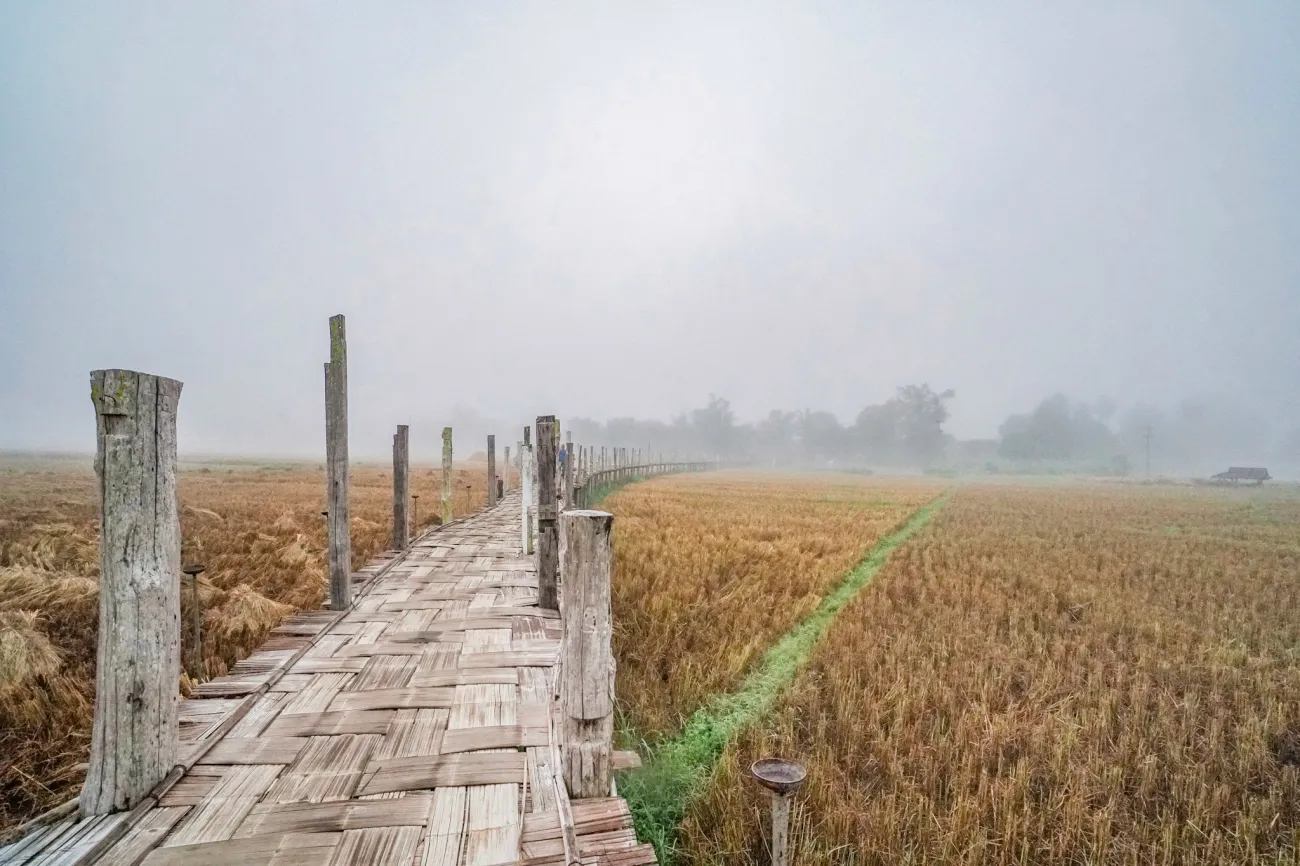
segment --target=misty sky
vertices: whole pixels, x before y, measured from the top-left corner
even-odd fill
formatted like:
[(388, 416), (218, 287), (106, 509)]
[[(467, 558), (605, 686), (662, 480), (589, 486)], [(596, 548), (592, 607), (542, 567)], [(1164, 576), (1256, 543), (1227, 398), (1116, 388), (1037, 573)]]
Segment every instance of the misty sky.
[(94, 450), (88, 370), (119, 366), (181, 378), (181, 451), (323, 452), (323, 377), (329, 314), (348, 314), (353, 453), (383, 454), (393, 423), (412, 423), (413, 450), (431, 453), (437, 428), (468, 408), (515, 425), (535, 414), (666, 417), (723, 394), (746, 420), (775, 407), (829, 409), (846, 421), (908, 381), (956, 389), (951, 432), (990, 437), (1004, 418), (1050, 393), (1170, 403), (1189, 395), (1245, 400), (1280, 426), (1300, 424), (1300, 4), (1293, 2), (680, 3), (72, 3), (0, 1), (0, 447)]

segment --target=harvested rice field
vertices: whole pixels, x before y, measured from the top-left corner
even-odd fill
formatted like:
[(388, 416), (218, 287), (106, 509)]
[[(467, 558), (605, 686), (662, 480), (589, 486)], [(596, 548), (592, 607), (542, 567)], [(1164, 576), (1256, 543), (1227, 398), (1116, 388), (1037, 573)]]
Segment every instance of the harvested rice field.
[(792, 842), (797, 863), (916, 864), (1288, 864), (1300, 862), (1300, 586), (1300, 500), (1293, 491), (1062, 485), (1043, 487), (961, 487), (843, 610), (772, 710), (737, 737), (689, 803), (673, 855), (681, 863), (767, 864), (767, 799), (746, 775), (752, 760), (775, 753), (805, 763), (809, 781), (795, 803)]

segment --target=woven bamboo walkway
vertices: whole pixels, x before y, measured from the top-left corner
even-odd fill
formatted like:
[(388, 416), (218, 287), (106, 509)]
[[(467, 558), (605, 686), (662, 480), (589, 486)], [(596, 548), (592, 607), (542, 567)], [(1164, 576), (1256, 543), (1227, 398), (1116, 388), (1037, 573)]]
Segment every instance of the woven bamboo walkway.
[(348, 612), (311, 611), (287, 619), (260, 650), (236, 665), (231, 675), (205, 684), (181, 708), (182, 767), (170, 777), (171, 785), (130, 813), (49, 824), (0, 851), (0, 864), (109, 864), (121, 866), (416, 864), (443, 866), (598, 864), (637, 866), (656, 863), (651, 846), (636, 844), (626, 803), (615, 797), (570, 803), (558, 770), (554, 697), (561, 631), (557, 616), (538, 608), (534, 562), (520, 547), (520, 496), (513, 491), (499, 506), (426, 534), (401, 555), (383, 557), (355, 574), (356, 600)]

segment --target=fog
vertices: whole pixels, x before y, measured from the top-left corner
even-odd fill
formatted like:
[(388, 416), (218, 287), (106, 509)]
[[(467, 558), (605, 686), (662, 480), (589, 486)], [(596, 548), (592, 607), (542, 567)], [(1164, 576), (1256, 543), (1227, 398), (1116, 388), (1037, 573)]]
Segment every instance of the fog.
[(353, 454), (384, 455), (394, 423), (411, 423), (414, 456), (431, 457), (444, 423), (472, 438), (494, 427), (503, 446), (532, 415), (672, 420), (724, 396), (738, 423), (762, 421), (772, 409), (831, 414), (846, 428), (908, 384), (953, 390), (942, 429), (957, 440), (997, 439), (1006, 423), (1059, 392), (1079, 406), (1115, 406), (1106, 424), (1119, 439), (1194, 406), (1215, 438), (1214, 459), (1268, 459), (1300, 444), (1300, 4), (1157, 1), (1152, 2), (687, 4), (4, 3), (0, 34), (0, 448), (93, 450), (88, 370), (123, 366), (182, 379), (181, 451), (318, 455), (323, 452), (323, 376), (330, 314), (347, 314)]

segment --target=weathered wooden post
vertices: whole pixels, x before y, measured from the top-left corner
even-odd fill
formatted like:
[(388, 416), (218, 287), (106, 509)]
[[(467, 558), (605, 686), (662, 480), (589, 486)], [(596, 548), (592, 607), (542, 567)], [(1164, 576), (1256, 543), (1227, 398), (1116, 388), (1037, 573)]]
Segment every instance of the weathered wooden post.
[(453, 520), (453, 475), (452, 470), (453, 456), (452, 427), (444, 427), (442, 435), (443, 442), (442, 455), (441, 523), (445, 525)]
[(539, 590), (539, 607), (557, 611), (559, 607), (557, 590), (558, 570), (558, 542), (555, 474), (556, 470), (557, 442), (554, 432), (555, 416), (539, 416), (536, 421), (538, 510), (537, 567)]
[(497, 502), (496, 468), (495, 453), (495, 436), (492, 434), (487, 434), (487, 481), (488, 487), (487, 506), (490, 508), (495, 506)]
[(521, 481), (521, 491), (522, 495), (521, 506), (521, 543), (525, 554), (533, 554), (533, 536), (532, 532), (533, 508), (533, 491), (532, 458), (530, 440), (530, 428), (525, 427), (523, 440), (520, 445)]
[(566, 437), (564, 475), (564, 501), (566, 509), (575, 507), (573, 498), (575, 471), (575, 456), (571, 431)]
[(503, 463), (505, 468), (503, 475), (503, 487), (506, 492), (510, 491), (511, 469), (511, 451), (509, 446), (505, 446), (504, 451)]
[(560, 518), (564, 542), (563, 622), (561, 703), (563, 722), (563, 775), (571, 798), (609, 797), (611, 790), (611, 757), (612, 753), (615, 663), (612, 650), (611, 579), (611, 513), (591, 510), (568, 510)]
[(180, 571), (181, 534), (176, 485), (176, 415), (182, 382), (127, 370), (100, 370), (91, 372), (91, 388), (97, 423), (96, 465), (102, 502), (100, 609), (94, 719), (88, 770), (78, 805), (83, 816), (101, 815), (134, 807), (177, 765), (180, 656)]
[(404, 549), (410, 544), (411, 530), (409, 514), (410, 490), (409, 473), (409, 425), (398, 425), (393, 440), (393, 511), (392, 548), (399, 551)]
[(325, 366), (326, 392), (327, 479), (330, 605), (333, 610), (345, 610), (351, 603), (351, 560), (349, 505), (349, 477), (347, 367), (345, 317), (338, 314), (330, 318), (330, 360)]

